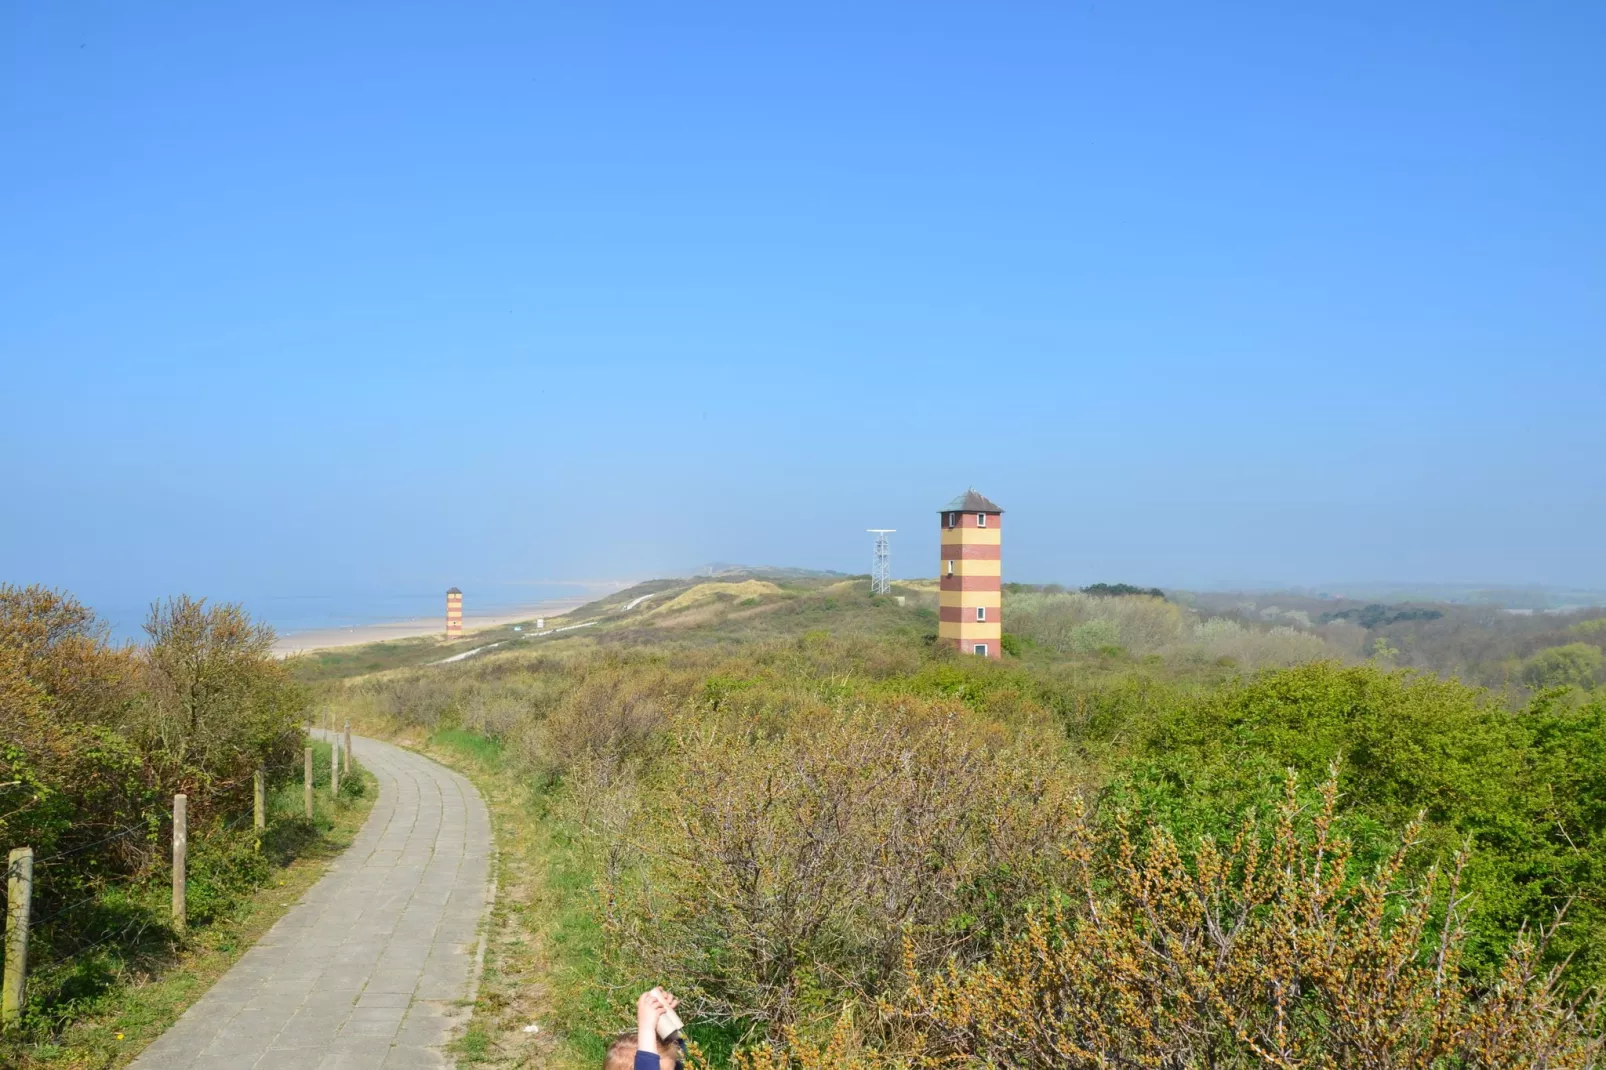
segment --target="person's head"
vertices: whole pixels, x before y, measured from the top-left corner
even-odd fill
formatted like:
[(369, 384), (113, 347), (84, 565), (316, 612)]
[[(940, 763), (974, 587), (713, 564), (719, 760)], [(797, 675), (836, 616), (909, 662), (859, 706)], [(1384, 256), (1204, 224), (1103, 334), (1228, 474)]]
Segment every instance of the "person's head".
[[(625, 1032), (619, 1034), (609, 1048), (604, 1063), (604, 1070), (633, 1070), (635, 1057), (639, 1044), (637, 1032)], [(683, 1057), (680, 1048), (673, 1040), (667, 1041), (659, 1040), (657, 1046), (662, 1070), (667, 1070), (683, 1064)]]

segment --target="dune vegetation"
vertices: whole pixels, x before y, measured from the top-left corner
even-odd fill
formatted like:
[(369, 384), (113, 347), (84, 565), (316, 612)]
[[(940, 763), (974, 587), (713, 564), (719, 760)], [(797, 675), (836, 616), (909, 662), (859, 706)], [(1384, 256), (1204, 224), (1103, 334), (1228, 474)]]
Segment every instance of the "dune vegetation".
[[(476, 1022), (505, 1022), (537, 1000), (548, 1029), (539, 1042), (482, 1024), (465, 1058), (511, 1067), (539, 1052), (552, 1065), (589, 1065), (641, 986), (664, 983), (683, 996), (699, 1065), (771, 1068), (935, 1066), (1596, 1066), (1602, 1057), (1597, 995), (1606, 973), (1606, 690), (1597, 691), (1588, 656), (1565, 655), (1566, 681), (1521, 676), (1497, 691), (1408, 666), (1386, 628), (1427, 624), (1419, 614), (1383, 623), (1205, 611), (1162, 595), (1017, 589), (1005, 595), (1011, 657), (994, 664), (935, 646), (934, 592), (916, 583), (872, 599), (861, 582), (832, 580), (736, 591), (709, 584), (682, 603), (662, 587), (655, 615), (623, 612), (630, 591), (569, 618), (598, 614), (596, 629), (490, 651), (467, 661), (320, 680), (319, 697), (366, 726), (429, 747), (524, 801), (499, 812), (499, 842), (535, 890), (513, 946), (539, 967), (493, 956)], [(1590, 616), (1542, 623), (1598, 653)]]
[[(90, 609), (58, 591), (0, 585), (0, 846), (32, 848), (35, 858), (25, 1006), (20, 1024), (0, 1035), (0, 1066), (77, 1068), (120, 1065), (183, 1010), (199, 973), (227, 966), (243, 937), (265, 925), (260, 890), (311, 879), (305, 861), (326, 858), (366, 809), (364, 774), (344, 778), (339, 801), (320, 793), (312, 820), (303, 813), (301, 773), (307, 691), (270, 652), (274, 636), (237, 606), (178, 597), (152, 607), (143, 645), (115, 645)], [(182, 792), (188, 799), (187, 929), (178, 932), (171, 919), (170, 853), (172, 798)], [(260, 767), (267, 777), (266, 828), (257, 832), (253, 820), (254, 772)], [(319, 745), (318, 782), (327, 785), (328, 747)]]

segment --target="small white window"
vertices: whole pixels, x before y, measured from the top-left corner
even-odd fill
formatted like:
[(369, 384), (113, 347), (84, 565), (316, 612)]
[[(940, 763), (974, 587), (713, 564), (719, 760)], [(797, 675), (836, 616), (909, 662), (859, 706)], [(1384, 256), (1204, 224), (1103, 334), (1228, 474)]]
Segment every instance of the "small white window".
[(986, 619), (986, 607), (976, 607), (976, 620), (983, 623)]
[(988, 648), (986, 644), (976, 644), (973, 648), (974, 655), (987, 656)]
[(951, 512), (948, 515), (948, 527), (952, 528), (956, 526), (956, 514)]
[(954, 560), (949, 560), (946, 562), (947, 566), (947, 575), (951, 576), (954, 575)]
[(977, 525), (979, 528), (983, 528), (987, 527), (987, 516), (984, 512), (977, 514)]

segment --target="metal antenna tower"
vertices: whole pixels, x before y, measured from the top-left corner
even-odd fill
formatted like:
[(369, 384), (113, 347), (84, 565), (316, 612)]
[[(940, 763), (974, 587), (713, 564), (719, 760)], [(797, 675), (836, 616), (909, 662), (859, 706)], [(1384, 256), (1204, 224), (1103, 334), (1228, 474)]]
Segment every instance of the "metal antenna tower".
[(867, 531), (876, 535), (873, 566), (871, 577), (871, 595), (886, 594), (890, 593), (890, 555), (888, 535), (897, 529), (867, 529)]

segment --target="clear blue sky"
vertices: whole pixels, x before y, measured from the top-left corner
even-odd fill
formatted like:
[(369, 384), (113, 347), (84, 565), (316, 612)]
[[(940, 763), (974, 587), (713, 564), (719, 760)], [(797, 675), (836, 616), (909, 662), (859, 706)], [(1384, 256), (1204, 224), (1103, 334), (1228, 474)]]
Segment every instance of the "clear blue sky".
[(1063, 2), (1044, 4), (8, 4), (0, 16), (0, 346), (5, 472), (0, 577), (68, 585), (93, 599), (657, 574), (715, 560), (867, 570), (870, 526), (895, 526), (895, 575), (933, 574), (939, 504), (971, 484), (1006, 506), (1008, 579), (1191, 585), (1379, 580), (1606, 583), (1606, 4)]

